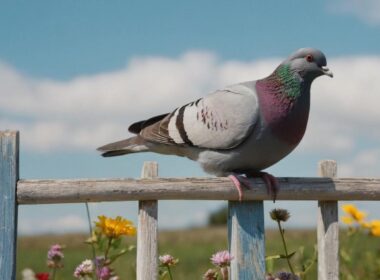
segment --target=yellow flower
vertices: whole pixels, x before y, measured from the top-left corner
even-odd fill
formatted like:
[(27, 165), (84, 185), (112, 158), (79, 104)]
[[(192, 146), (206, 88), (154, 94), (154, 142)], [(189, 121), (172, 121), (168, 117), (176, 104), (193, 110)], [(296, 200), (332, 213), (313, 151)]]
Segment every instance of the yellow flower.
[(369, 229), (371, 228), (371, 222), (362, 222), (360, 225), (364, 228)]
[(105, 235), (110, 238), (117, 238), (121, 236), (122, 235), (135, 235), (136, 233), (136, 229), (131, 221), (122, 218), (122, 217), (118, 216), (114, 219), (106, 217), (102, 215), (103, 216), (98, 216), (99, 221), (96, 223), (96, 227)]
[[(365, 212), (361, 211), (358, 210), (355, 205), (351, 204), (346, 204), (342, 206), (343, 211), (347, 213), (347, 214), (354, 220), (350, 222), (352, 223), (352, 222), (356, 221), (354, 222), (362, 223), (367, 215)], [(345, 221), (343, 220), (344, 223), (351, 224), (346, 222), (349, 220), (347, 219), (349, 218), (344, 218), (347, 220)]]
[(370, 231), (373, 236), (380, 237), (380, 220), (374, 220), (370, 222)]
[(342, 218), (342, 222), (348, 225), (354, 224), (353, 223), (354, 221), (351, 216), (343, 216)]

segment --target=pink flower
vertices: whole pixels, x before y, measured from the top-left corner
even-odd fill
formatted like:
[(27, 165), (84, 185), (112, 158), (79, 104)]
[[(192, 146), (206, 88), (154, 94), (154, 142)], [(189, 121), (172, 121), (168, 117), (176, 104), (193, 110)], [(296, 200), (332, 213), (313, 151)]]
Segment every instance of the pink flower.
[(174, 265), (178, 263), (178, 259), (174, 259), (174, 257), (168, 254), (161, 256), (159, 256), (159, 259), (161, 263), (161, 265), (166, 266), (170, 266)]
[(230, 266), (230, 263), (231, 261), (234, 257), (230, 255), (228, 251), (226, 250), (224, 251), (220, 251), (211, 256), (211, 262), (216, 266), (221, 267), (225, 267)]
[(109, 267), (105, 266), (103, 267), (102, 267), (98, 269), (97, 270), (97, 275), (100, 280), (109, 280), (111, 277), (112, 271)]
[(78, 266), (77, 267), (74, 272), (74, 277), (79, 278), (81, 278), (85, 276), (91, 276), (94, 270), (94, 266), (92, 261), (90, 260), (85, 260)]
[(63, 252), (62, 251), (63, 249), (61, 245), (57, 244), (53, 245), (52, 245), (49, 250), (47, 256), (48, 260), (53, 261), (59, 261), (64, 258)]

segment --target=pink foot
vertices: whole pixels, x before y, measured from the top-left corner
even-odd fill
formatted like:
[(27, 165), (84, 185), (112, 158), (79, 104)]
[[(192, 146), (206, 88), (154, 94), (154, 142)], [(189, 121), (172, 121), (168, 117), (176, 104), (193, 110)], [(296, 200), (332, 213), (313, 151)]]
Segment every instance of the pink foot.
[(238, 192), (239, 201), (242, 201), (243, 194), (242, 191), (242, 185), (243, 185), (235, 175), (229, 175), (228, 177), (233, 183)]
[[(257, 172), (259, 173), (247, 174), (251, 177), (256, 178), (258, 177), (262, 178), (266, 185), (267, 191), (268, 194), (272, 196), (273, 202), (275, 202), (279, 188), (280, 188), (279, 183), (276, 177), (266, 172)], [(249, 188), (251, 185), (248, 179), (245, 177), (237, 175), (229, 175), (228, 177), (233, 183), (238, 192), (239, 201), (242, 201), (243, 195), (242, 187), (244, 187)]]
[(260, 172), (260, 175), (266, 184), (268, 194), (272, 196), (273, 202), (275, 202), (277, 196), (278, 190), (279, 192), (280, 187), (279, 183), (276, 177), (266, 172)]

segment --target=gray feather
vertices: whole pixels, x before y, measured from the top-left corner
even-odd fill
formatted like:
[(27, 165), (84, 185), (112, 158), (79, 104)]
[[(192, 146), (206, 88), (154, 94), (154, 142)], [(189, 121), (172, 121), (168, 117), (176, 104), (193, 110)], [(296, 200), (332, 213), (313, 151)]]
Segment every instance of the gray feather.
[(100, 147), (96, 150), (100, 151), (102, 156), (104, 157), (108, 157), (124, 155), (126, 154), (140, 152), (149, 150), (148, 149), (148, 148), (145, 144), (145, 140), (138, 136), (137, 136), (123, 140), (115, 142)]

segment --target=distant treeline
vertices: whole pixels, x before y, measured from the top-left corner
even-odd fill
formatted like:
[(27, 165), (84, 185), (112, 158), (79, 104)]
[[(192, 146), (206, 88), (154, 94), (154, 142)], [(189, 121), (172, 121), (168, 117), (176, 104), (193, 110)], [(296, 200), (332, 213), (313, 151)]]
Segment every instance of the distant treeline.
[(210, 213), (208, 220), (208, 224), (209, 226), (226, 225), (227, 223), (228, 207), (226, 206), (224, 206)]

